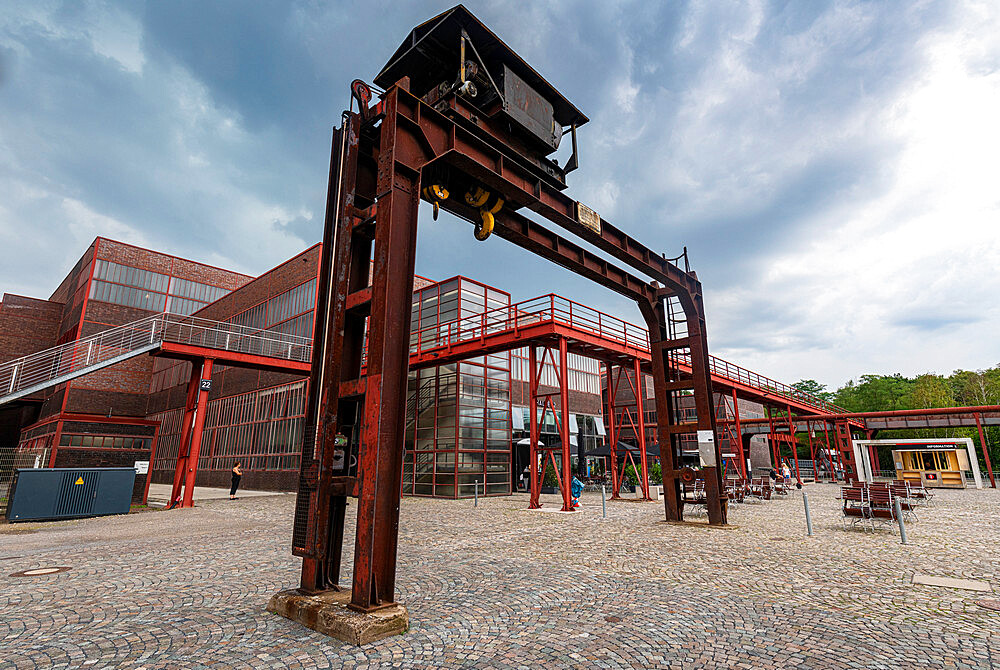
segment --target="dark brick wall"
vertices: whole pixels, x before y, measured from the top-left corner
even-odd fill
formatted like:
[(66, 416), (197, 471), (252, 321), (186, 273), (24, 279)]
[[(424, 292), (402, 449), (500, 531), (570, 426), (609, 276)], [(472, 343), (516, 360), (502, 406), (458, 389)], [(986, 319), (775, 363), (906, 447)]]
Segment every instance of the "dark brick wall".
[(77, 388), (75, 386), (67, 390), (65, 412), (104, 416), (108, 415), (130, 417), (146, 417), (147, 395), (143, 392), (127, 392), (104, 390), (89, 388)]
[(20, 438), (21, 428), (35, 422), (38, 417), (40, 406), (36, 403), (27, 403), (20, 401), (16, 401), (0, 407), (0, 450), (16, 448)]
[(315, 277), (318, 273), (321, 245), (317, 244), (285, 262), (194, 314), (199, 317), (221, 321), (229, 318), (249, 308)]
[[(69, 412), (106, 415), (109, 411), (116, 416), (143, 417), (147, 414), (149, 390), (154, 361), (149, 356), (139, 356), (103, 369), (68, 383), (65, 411)], [(96, 258), (235, 290), (251, 279), (245, 275), (182, 259), (100, 237), (96, 242)], [(97, 301), (87, 301), (79, 336), (88, 336), (115, 326), (130, 323), (156, 313), (136, 308)]]
[[(198, 317), (222, 321), (290, 289), (317, 276), (321, 245), (317, 244), (196, 313)], [(208, 399), (216, 399), (301, 380), (305, 376), (232, 367), (220, 365), (213, 369), (213, 385)], [(186, 398), (187, 377), (183, 375), (180, 383), (170, 388), (148, 396), (146, 411), (147, 415), (183, 406)]]
[(63, 421), (63, 433), (127, 436), (132, 437), (153, 437), (156, 432), (156, 426), (97, 422), (93, 421)]
[[(55, 468), (133, 467), (135, 461), (150, 460), (150, 450), (84, 449), (78, 449), (62, 447), (57, 450)], [(141, 503), (146, 481), (147, 475), (137, 475), (133, 489), (132, 504)]]
[(0, 309), (0, 363), (53, 347), (58, 336), (58, 330), (64, 307), (62, 303), (9, 294), (4, 294)]
[[(601, 396), (580, 391), (569, 390), (569, 406), (571, 412), (576, 413), (595, 415), (599, 416), (603, 414)], [(529, 397), (528, 383), (516, 380), (511, 380), (511, 402), (515, 405), (527, 406)], [(557, 388), (540, 385), (539, 390), (544, 393), (556, 392)]]
[(247, 283), (252, 277), (238, 273), (130, 245), (105, 238), (97, 238), (97, 258), (173, 276), (209, 284), (233, 290)]

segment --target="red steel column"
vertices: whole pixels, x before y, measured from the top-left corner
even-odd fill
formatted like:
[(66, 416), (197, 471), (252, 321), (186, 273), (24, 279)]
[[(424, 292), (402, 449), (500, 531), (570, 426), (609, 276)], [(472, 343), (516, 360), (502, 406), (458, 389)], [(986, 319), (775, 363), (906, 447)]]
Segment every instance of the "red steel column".
[[(191, 445), (188, 451), (182, 507), (193, 507), (193, 493), (198, 466), (198, 461), (206, 412), (207, 410), (208, 388), (202, 388), (199, 383), (197, 406), (194, 424), (191, 435)], [(206, 358), (201, 368), (200, 382), (210, 381), (214, 362), (212, 358)]]
[(825, 444), (826, 452), (826, 456), (828, 460), (828, 465), (831, 470), (831, 479), (835, 484), (837, 481), (835, 471), (831, 456), (830, 446), (827, 421), (824, 419), (823, 425)]
[(142, 500), (142, 505), (148, 505), (148, 493), (153, 471), (153, 466), (155, 462), (158, 446), (159, 430), (160, 426), (158, 424), (154, 430), (154, 434), (152, 441), (151, 451)]
[(560, 430), (560, 437), (562, 444), (561, 456), (562, 460), (561, 469), (563, 504), (562, 511), (574, 511), (570, 487), (572, 470), (570, 466), (570, 460), (571, 454), (570, 447), (568, 381), (568, 345), (566, 337), (559, 337), (559, 364), (560, 402), (561, 420), (559, 424)]
[[(396, 138), (406, 132), (398, 128), (400, 87), (392, 87), (383, 98), (384, 117), (380, 127), (380, 150), (378, 155), (376, 192), (378, 196), (375, 226), (367, 357), (362, 448), (358, 471), (358, 509), (352, 595), (349, 607), (357, 611), (368, 611), (394, 602), (401, 490), (399, 484), (403, 451), (411, 311), (420, 184), (418, 148)], [(409, 81), (404, 79), (399, 85), (408, 90)]]
[(612, 500), (619, 499), (619, 493), (621, 486), (619, 479), (617, 463), (617, 437), (615, 425), (615, 394), (617, 385), (612, 382), (612, 364), (605, 362), (608, 393), (608, 436), (610, 468), (612, 483)]
[(772, 467), (776, 470), (780, 469), (780, 450), (777, 444), (777, 439), (771, 410), (770, 406), (765, 406), (769, 425), (769, 441), (771, 449), (771, 453), (773, 466)]
[(168, 507), (176, 502), (182, 491), (191, 431), (197, 399), (198, 389), (201, 372), (200, 364), (193, 363), (187, 391), (185, 407), (182, 419), (182, 430), (178, 446), (178, 454), (170, 497), (168, 503)]
[(814, 475), (814, 483), (819, 483), (816, 461), (815, 448), (814, 448), (812, 431), (811, 422), (807, 422), (807, 435), (809, 442), (810, 453)]
[(732, 389), (733, 407), (733, 412), (734, 416), (737, 441), (737, 446), (740, 462), (739, 471), (743, 472), (743, 478), (748, 480), (749, 476), (747, 468), (745, 453), (742, 444), (742, 430), (741, 428), (736, 389)]
[(638, 421), (638, 439), (640, 451), (640, 465), (641, 469), (640, 482), (643, 500), (652, 500), (649, 494), (649, 481), (647, 465), (644, 407), (644, 390), (642, 382), (643, 380), (640, 368), (639, 360), (637, 357), (633, 359), (635, 379), (635, 391), (637, 407)]
[(997, 488), (996, 485), (990, 459), (989, 450), (984, 438), (984, 432), (982, 428), (980, 414), (975, 412), (974, 416), (976, 423), (980, 440), (981, 449), (982, 449), (992, 489), (993, 488)]
[(538, 454), (538, 446), (539, 432), (537, 406), (537, 391), (539, 374), (536, 374), (537, 362), (536, 347), (532, 343), (529, 348), (529, 429), (529, 450), (530, 480), (529, 509), (537, 509), (541, 508), (539, 500), (540, 490)]
[(787, 416), (792, 449), (797, 483), (801, 486), (802, 482), (799, 469), (799, 464), (797, 455), (798, 445), (797, 439), (795, 437), (794, 425), (791, 418), (792, 415), (790, 405), (787, 408)]

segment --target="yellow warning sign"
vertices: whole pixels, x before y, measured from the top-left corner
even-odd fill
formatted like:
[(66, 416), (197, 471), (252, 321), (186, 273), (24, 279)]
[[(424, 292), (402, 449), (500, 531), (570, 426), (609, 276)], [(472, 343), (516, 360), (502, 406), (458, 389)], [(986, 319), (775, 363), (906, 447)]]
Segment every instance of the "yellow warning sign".
[(76, 485), (80, 485), (84, 484), (84, 481), (81, 475), (74, 483)]

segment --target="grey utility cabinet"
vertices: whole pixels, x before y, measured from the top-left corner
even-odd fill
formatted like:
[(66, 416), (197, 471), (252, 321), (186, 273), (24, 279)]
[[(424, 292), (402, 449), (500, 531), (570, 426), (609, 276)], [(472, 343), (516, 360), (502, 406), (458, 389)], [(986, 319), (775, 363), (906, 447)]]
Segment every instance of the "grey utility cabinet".
[(135, 478), (135, 468), (56, 468), (16, 469), (7, 510), (7, 521), (12, 522), (35, 520), (75, 518), (129, 513)]

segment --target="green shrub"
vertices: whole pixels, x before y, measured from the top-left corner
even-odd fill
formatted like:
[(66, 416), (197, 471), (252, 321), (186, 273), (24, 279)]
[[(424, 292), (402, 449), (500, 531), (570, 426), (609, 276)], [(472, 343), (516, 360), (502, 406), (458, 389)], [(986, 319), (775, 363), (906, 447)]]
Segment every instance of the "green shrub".
[(625, 480), (628, 484), (635, 485), (639, 484), (639, 477), (633, 464), (629, 463), (626, 467), (624, 472)]
[(660, 463), (654, 463), (648, 467), (648, 471), (653, 484), (658, 485), (662, 484), (662, 469)]
[(542, 486), (546, 487), (559, 488), (559, 479), (555, 469), (550, 462), (547, 463), (543, 478)]

